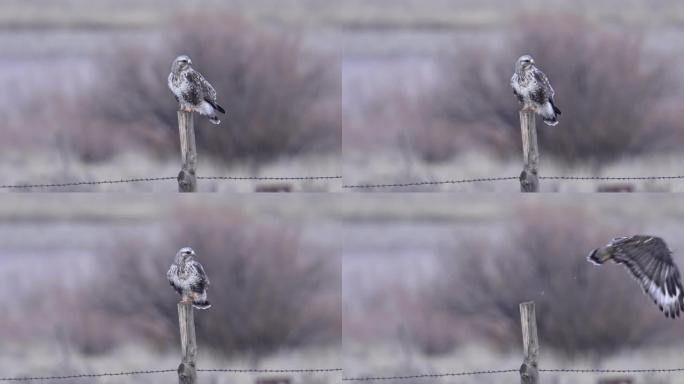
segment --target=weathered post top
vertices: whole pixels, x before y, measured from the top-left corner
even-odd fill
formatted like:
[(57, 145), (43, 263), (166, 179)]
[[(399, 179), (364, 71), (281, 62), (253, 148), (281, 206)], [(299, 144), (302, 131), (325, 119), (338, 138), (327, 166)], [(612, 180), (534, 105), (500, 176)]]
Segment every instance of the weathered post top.
[(193, 119), (192, 112), (188, 112), (180, 110), (177, 113), (179, 130), (181, 153), (182, 167), (177, 179), (178, 181), (179, 192), (197, 192), (196, 167), (197, 157)]
[(538, 168), (539, 154), (534, 112), (529, 110), (521, 110), (519, 114), (520, 118), (522, 140), (524, 168), (520, 176), (521, 192), (539, 192)]
[(520, 309), (522, 332), (523, 341), (524, 361), (520, 368), (521, 384), (539, 384), (538, 362), (539, 354), (539, 345), (538, 340), (536, 319), (535, 306), (534, 302), (526, 302), (520, 304)]

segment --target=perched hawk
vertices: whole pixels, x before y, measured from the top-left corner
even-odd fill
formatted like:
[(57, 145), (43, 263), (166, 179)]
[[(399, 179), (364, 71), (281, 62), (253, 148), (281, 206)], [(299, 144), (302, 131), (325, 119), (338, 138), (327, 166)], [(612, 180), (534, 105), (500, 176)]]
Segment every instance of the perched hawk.
[(608, 260), (612, 260), (616, 263), (623, 264), (640, 283), (645, 294), (651, 297), (665, 315), (671, 318), (678, 317), (684, 308), (684, 294), (679, 271), (671, 256), (671, 252), (664, 241), (659, 237), (640, 235), (617, 238), (604, 247), (594, 250), (587, 259), (598, 266)]
[(516, 61), (515, 72), (511, 79), (511, 84), (514, 94), (523, 105), (523, 110), (530, 110), (542, 116), (543, 121), (548, 125), (553, 126), (558, 124), (557, 116), (562, 114), (553, 101), (554, 91), (550, 84), (546, 75), (534, 65), (534, 59), (529, 55), (523, 55)]
[(189, 57), (185, 55), (181, 55), (174, 60), (168, 79), (168, 87), (173, 93), (179, 103), (181, 110), (188, 112), (197, 112), (208, 117), (213, 124), (219, 124), (220, 121), (216, 114), (217, 111), (225, 115), (225, 111), (216, 101), (216, 92), (209, 82), (206, 81), (202, 75), (191, 67), (192, 62)]
[(181, 295), (183, 303), (192, 303), (194, 307), (201, 309), (206, 309), (212, 306), (207, 299), (207, 289), (210, 282), (201, 264), (194, 259), (195, 253), (193, 249), (188, 247), (184, 247), (178, 251), (170, 268), (167, 273), (168, 280), (172, 287)]

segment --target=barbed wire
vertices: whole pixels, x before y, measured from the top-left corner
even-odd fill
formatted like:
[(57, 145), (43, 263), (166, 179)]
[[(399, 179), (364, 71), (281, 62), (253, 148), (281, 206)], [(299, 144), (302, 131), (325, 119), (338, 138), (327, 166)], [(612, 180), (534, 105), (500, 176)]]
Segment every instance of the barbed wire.
[(400, 187), (419, 186), (430, 185), (453, 184), (484, 182), (488, 182), (512, 180), (518, 180), (518, 176), (513, 176), (511, 177), (495, 177), (481, 178), (465, 179), (455, 180), (433, 181), (421, 181), (404, 183), (386, 184), (370, 184), (348, 185), (343, 185), (342, 188), (355, 189), (389, 188), (394, 187)]
[(55, 380), (79, 378), (105, 377), (110, 376), (125, 376), (129, 375), (152, 374), (176, 372), (176, 369), (165, 369), (163, 370), (146, 370), (122, 372), (108, 373), (80, 374), (56, 376), (28, 377), (4, 377), (0, 378), (0, 381), (23, 381), (46, 380)]
[(655, 180), (663, 180), (684, 179), (684, 175), (678, 175), (676, 176), (646, 176), (624, 177), (612, 177), (590, 176), (540, 176), (539, 179), (546, 180), (592, 180), (615, 181), (622, 181)]
[(661, 369), (654, 368), (650, 369), (541, 369), (537, 370), (540, 372), (571, 373), (619, 373), (623, 374), (628, 373), (658, 373), (679, 372), (683, 372), (684, 368), (665, 368)]
[(88, 181), (83, 181), (59, 183), (41, 184), (28, 184), (0, 185), (0, 189), (18, 189), (41, 188), (51, 188), (62, 187), (79, 186), (90, 185), (113, 184), (147, 182), (171, 180), (176, 180), (176, 177), (153, 177), (151, 178), (136, 178), (112, 180)]
[[(114, 184), (149, 182), (178, 180), (176, 176), (169, 176), (167, 177), (159, 177), (137, 178), (110, 180), (88, 181), (81, 181), (60, 183), (40, 184), (10, 184), (0, 185), (0, 189), (20, 189), (43, 188), (54, 188), (93, 185)], [(245, 177), (223, 176), (198, 176), (197, 180), (221, 180), (244, 181), (288, 181), (323, 180), (342, 179), (342, 176), (312, 176), (290, 177)]]
[(503, 370), (492, 370), (474, 371), (466, 372), (444, 373), (426, 374), (422, 374), (399, 376), (370, 377), (343, 377), (341, 381), (370, 381), (393, 380), (415, 379), (420, 378), (435, 378), (444, 377), (465, 376), (510, 373), (518, 373), (519, 369), (505, 369)]
[[(502, 369), (500, 370), (488, 370), (422, 374), (395, 376), (387, 376), (343, 377), (341, 381), (378, 381), (449, 377), (518, 373), (519, 369)], [(87, 378), (151, 374), (170, 373), (176, 373), (177, 369), (160, 369), (158, 370), (146, 370), (69, 375), (22, 377), (0, 377), (0, 382), (7, 381), (25, 381), (56, 380), (80, 378)], [(684, 368), (659, 368), (637, 369), (586, 369), (564, 368), (553, 368), (551, 369), (539, 369), (539, 373), (575, 373), (614, 374), (655, 373), (661, 373), (684, 372)], [(285, 369), (245, 369), (223, 368), (211, 368), (207, 369), (197, 369), (197, 372), (255, 373), (328, 373), (343, 372), (342, 368)]]
[[(398, 188), (417, 186), (475, 183), (488, 182), (509, 181), (518, 180), (519, 176), (505, 176), (501, 177), (490, 177), (446, 180), (420, 181), (400, 183), (372, 184), (342, 185), (343, 189), (365, 189)], [(35, 184), (8, 184), (0, 185), (0, 189), (59, 188), (78, 186), (115, 184), (166, 181), (178, 180), (174, 175), (164, 177), (152, 177), (106, 180)], [(684, 175), (677, 175), (673, 176), (635, 176), (631, 177), (589, 176), (539, 176), (538, 180), (600, 181), (633, 181), (656, 180), (679, 180), (684, 179)], [(215, 176), (197, 176), (198, 180), (246, 181), (304, 181), (327, 180), (342, 180), (342, 176), (337, 175), (333, 176), (305, 176), (283, 177), (263, 177)]]
[[(343, 185), (342, 188), (353, 189), (394, 188), (431, 185), (454, 184), (504, 181), (519, 180), (518, 176), (502, 177), (496, 177), (480, 178), (434, 181), (420, 181), (404, 183), (386, 184), (371, 184)], [(684, 179), (684, 175), (678, 176), (645, 176), (623, 177), (582, 176), (539, 176), (538, 179), (543, 180), (563, 180), (586, 181), (590, 180), (599, 181), (622, 181), (665, 180)]]
[[(176, 373), (177, 369), (163, 369), (159, 370), (143, 370), (122, 372), (104, 373), (81, 374), (53, 376), (19, 377), (0, 377), (0, 382), (5, 381), (27, 381), (50, 380), (56, 380), (80, 378), (86, 378), (135, 375), (148, 374), (171, 373)], [(197, 369), (197, 372), (217, 372), (240, 373), (324, 373), (341, 372), (342, 368), (328, 368), (306, 369), (241, 369), (219, 368), (213, 369)]]
[(330, 368), (308, 369), (225, 369), (219, 368), (217, 369), (197, 369), (198, 372), (220, 372), (243, 373), (323, 373), (342, 372), (343, 368)]
[[(344, 377), (341, 381), (366, 381), (401, 380), (409, 379), (432, 378), (482, 375), (512, 373), (519, 373), (519, 369), (503, 369), (501, 370), (492, 370), (470, 371), (447, 373), (422, 374), (399, 376), (360, 377)], [(651, 369), (539, 369), (538, 372), (543, 373), (593, 373), (597, 374), (616, 373), (622, 374), (635, 373), (659, 373), (682, 372), (684, 368), (664, 368), (662, 369), (655, 368)]]

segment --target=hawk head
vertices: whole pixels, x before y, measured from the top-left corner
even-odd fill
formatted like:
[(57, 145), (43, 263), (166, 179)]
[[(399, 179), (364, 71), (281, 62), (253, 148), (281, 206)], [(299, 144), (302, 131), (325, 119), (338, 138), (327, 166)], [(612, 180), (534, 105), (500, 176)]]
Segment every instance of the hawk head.
[(179, 55), (174, 61), (172, 65), (172, 72), (174, 73), (178, 73), (186, 69), (191, 66), (192, 62), (189, 56), (185, 55)]
[(530, 68), (534, 65), (534, 60), (531, 55), (523, 55), (517, 60), (516, 65), (516, 71), (521, 72), (519, 71), (524, 71)]
[(175, 263), (179, 265), (183, 264), (189, 261), (195, 256), (195, 252), (192, 248), (188, 247), (185, 247), (180, 249), (177, 253), (175, 257)]
[(613, 258), (614, 254), (616, 250), (615, 245), (620, 243), (629, 238), (626, 237), (618, 237), (613, 239), (610, 243), (603, 247), (593, 250), (591, 254), (586, 258), (595, 265), (599, 265)]
[(591, 254), (587, 258), (587, 260), (596, 265), (600, 265), (613, 257), (608, 245), (606, 247), (594, 249)]

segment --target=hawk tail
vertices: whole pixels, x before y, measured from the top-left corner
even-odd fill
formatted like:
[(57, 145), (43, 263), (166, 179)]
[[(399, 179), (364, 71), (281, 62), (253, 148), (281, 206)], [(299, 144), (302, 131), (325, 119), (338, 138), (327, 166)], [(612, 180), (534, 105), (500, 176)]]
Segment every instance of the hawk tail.
[(542, 106), (540, 115), (541, 115), (543, 120), (546, 124), (550, 126), (554, 126), (558, 124), (558, 120), (557, 116), (560, 115), (560, 111), (553, 103), (550, 99), (547, 103)]
[(553, 110), (556, 115), (560, 115), (562, 114), (560, 109), (556, 106), (554, 101), (552, 100), (554, 99), (550, 99), (549, 102), (550, 103)]
[(201, 299), (197, 300), (193, 300), (193, 305), (195, 308), (202, 309), (207, 309), (211, 307), (211, 306), (210, 302), (206, 299)]
[[(207, 309), (211, 307), (210, 303), (207, 299), (207, 293), (206, 289), (201, 288), (198, 286), (194, 287), (193, 288), (192, 300), (194, 308), (203, 309)], [(195, 289), (200, 288), (197, 290)]]
[(223, 114), (227, 113), (226, 112), (223, 107), (222, 107), (218, 104), (215, 102), (211, 100), (205, 99), (215, 110)]

